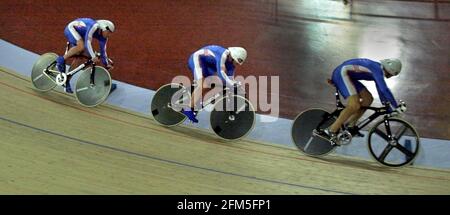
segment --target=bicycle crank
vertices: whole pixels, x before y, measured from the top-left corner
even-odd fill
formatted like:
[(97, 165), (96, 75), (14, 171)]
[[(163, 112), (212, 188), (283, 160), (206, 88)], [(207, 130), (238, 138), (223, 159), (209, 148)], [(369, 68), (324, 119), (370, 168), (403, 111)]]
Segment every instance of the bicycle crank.
[(346, 130), (341, 132), (337, 135), (337, 139), (338, 145), (347, 145), (351, 143), (352, 137), (351, 133), (348, 131)]
[(64, 85), (66, 83), (67, 79), (67, 75), (64, 73), (59, 73), (56, 77), (56, 79), (55, 80), (57, 85), (60, 86)]

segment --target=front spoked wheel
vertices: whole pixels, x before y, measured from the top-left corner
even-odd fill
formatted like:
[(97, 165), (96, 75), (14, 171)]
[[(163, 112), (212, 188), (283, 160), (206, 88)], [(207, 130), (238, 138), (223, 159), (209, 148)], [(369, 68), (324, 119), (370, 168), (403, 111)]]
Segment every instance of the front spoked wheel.
[(416, 157), (419, 152), (420, 144), (420, 139), (418, 133), (412, 125), (402, 119), (394, 118), (386, 118), (379, 122), (369, 131), (368, 140), (368, 146), (370, 154), (381, 164), (392, 167), (400, 167), (411, 163)]

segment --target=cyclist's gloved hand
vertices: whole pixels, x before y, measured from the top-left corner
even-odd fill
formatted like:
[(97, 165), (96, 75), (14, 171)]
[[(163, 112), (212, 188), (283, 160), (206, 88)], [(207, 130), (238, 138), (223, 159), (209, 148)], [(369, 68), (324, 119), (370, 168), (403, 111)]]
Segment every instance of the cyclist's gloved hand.
[(407, 108), (405, 103), (402, 101), (400, 101), (398, 106), (396, 110), (396, 112), (400, 113), (398, 114), (404, 114), (402, 113), (406, 112)]
[(397, 116), (401, 115), (400, 116), (404, 114), (402, 113), (405, 113), (407, 109), (406, 106), (406, 104), (402, 101), (400, 101), (398, 106), (391, 114), (391, 116)]
[(114, 63), (112, 59), (110, 58), (108, 58), (108, 61), (109, 65), (114, 66)]
[(105, 64), (106, 69), (110, 70), (111, 69), (113, 68), (113, 62), (110, 58), (106, 57), (102, 57), (101, 59), (104, 66)]

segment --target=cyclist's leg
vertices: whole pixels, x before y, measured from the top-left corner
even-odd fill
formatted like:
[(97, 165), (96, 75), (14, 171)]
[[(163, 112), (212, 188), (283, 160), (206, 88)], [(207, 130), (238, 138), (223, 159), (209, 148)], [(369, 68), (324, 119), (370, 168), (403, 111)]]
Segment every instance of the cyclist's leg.
[[(73, 26), (75, 22), (71, 22), (65, 29), (64, 32), (65, 36), (69, 43), (70, 48), (69, 49), (64, 55), (65, 56), (59, 56), (56, 61), (57, 61), (57, 66), (59, 71), (61, 72), (65, 72), (65, 61), (75, 55), (80, 53), (84, 51), (84, 42), (82, 38)], [(69, 75), (66, 82), (65, 87), (65, 91), (68, 93), (73, 93), (73, 92), (70, 85), (71, 76)]]
[(192, 122), (197, 123), (198, 121), (196, 118), (196, 112), (198, 109), (197, 105), (202, 96), (203, 80), (203, 76), (202, 67), (201, 67), (199, 62), (195, 62), (193, 61), (193, 57), (191, 56), (188, 62), (188, 67), (191, 71), (193, 73), (195, 86), (191, 93), (191, 100), (189, 106), (191, 107), (186, 107), (181, 110), (181, 112), (189, 118)]
[(334, 133), (337, 133), (341, 127), (352, 115), (357, 114), (360, 108), (360, 106), (359, 97), (357, 93), (356, 95), (352, 95), (348, 97), (348, 102), (347, 106), (343, 109), (339, 116), (336, 120), (330, 127), (330, 131)]
[[(365, 88), (364, 89), (363, 88), (359, 94), (361, 106), (366, 107), (370, 106), (372, 104), (373, 100), (373, 98), (370, 92)], [(351, 127), (355, 126), (357, 122), (365, 112), (367, 110), (365, 109), (360, 109), (358, 112), (349, 118), (349, 126)]]
[(83, 39), (73, 26), (73, 23), (71, 23), (65, 28), (64, 33), (66, 38), (69, 42), (71, 46), (68, 51), (63, 57), (64, 57), (64, 60), (66, 60), (75, 55), (82, 53), (84, 50), (84, 41)]
[(203, 76), (204, 77), (195, 79), (193, 80), (197, 83), (191, 95), (193, 99), (191, 101), (191, 107), (194, 107), (194, 110), (197, 111), (203, 108), (202, 104), (205, 100), (209, 99), (207, 92), (211, 90), (212, 89), (208, 88), (209, 85), (212, 79), (216, 78), (210, 74), (212, 73), (204, 72), (203, 71)]
[(211, 66), (205, 65), (203, 67), (203, 77), (204, 75), (203, 84), (202, 96), (203, 95), (202, 100), (203, 98), (202, 103), (210, 99), (216, 95), (217, 94), (223, 92), (223, 87), (222, 80), (215, 74), (216, 72), (216, 68), (212, 68)]
[(357, 82), (352, 81), (346, 72), (338, 69), (333, 73), (333, 82), (341, 94), (345, 99), (348, 99), (348, 103), (346, 107), (342, 110), (339, 116), (335, 122), (330, 126), (329, 130), (333, 133), (337, 133), (341, 127), (352, 115), (357, 113), (360, 109), (360, 105), (358, 91), (358, 87), (362, 87), (354, 84)]
[(189, 68), (193, 74), (195, 86), (191, 94), (191, 100), (190, 107), (196, 110), (197, 110), (202, 107), (198, 107), (199, 101), (201, 100), (202, 96), (204, 78), (203, 65), (199, 62), (194, 62), (194, 58), (192, 56), (189, 60), (188, 65)]

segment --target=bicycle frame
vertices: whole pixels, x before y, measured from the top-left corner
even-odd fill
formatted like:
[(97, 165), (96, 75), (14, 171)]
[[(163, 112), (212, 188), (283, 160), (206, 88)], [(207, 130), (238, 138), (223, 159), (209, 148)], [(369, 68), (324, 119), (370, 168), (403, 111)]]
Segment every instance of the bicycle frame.
[[(222, 98), (226, 99), (229, 98), (231, 93), (229, 88), (224, 87), (222, 93), (217, 93), (215, 94), (211, 97), (206, 100), (207, 101), (202, 102), (202, 107), (197, 111), (201, 111), (205, 109), (208, 105), (213, 104), (214, 104), (216, 100), (218, 100)], [(185, 98), (181, 98), (175, 102), (175, 105), (181, 105), (186, 100)], [(237, 114), (244, 110), (245, 109), (245, 105), (239, 108), (235, 108), (237, 109), (236, 114)], [(237, 105), (236, 97), (234, 97), (234, 102), (233, 104)], [(237, 89), (234, 89), (234, 92), (236, 96), (237, 94)], [(191, 94), (192, 92), (194, 87), (195, 86), (191, 87)]]
[[(70, 76), (75, 74), (81, 70), (84, 69), (89, 66), (92, 66), (92, 71), (90, 79), (91, 79), (91, 84), (95, 84), (94, 78), (95, 76), (95, 68), (96, 64), (90, 59), (88, 61), (80, 65), (76, 68), (64, 74), (68, 75), (66, 76)], [(47, 66), (48, 67), (44, 70), (43, 74), (47, 76), (49, 79), (53, 81), (53, 79), (46, 73), (49, 72), (50, 72), (57, 75), (62, 73), (61, 71), (49, 69), (52, 67), (56, 65), (56, 61)]]
[[(384, 104), (386, 105), (382, 107), (361, 107), (361, 109), (371, 110), (375, 111), (374, 113), (365, 119), (358, 123), (356, 125), (354, 128), (348, 128), (343, 126), (342, 128), (343, 130), (347, 130), (353, 135), (357, 134), (360, 130), (369, 124), (380, 116), (385, 116), (385, 118), (387, 118), (388, 110), (388, 104)], [(325, 115), (323, 120), (319, 123), (316, 129), (319, 130), (322, 125), (330, 119), (334, 117), (338, 118), (340, 114), (345, 107), (342, 103), (340, 97), (339, 93), (336, 89), (335, 98), (336, 96), (336, 107), (337, 107), (332, 113)], [(385, 125), (386, 123), (387, 128), (390, 127), (386, 119), (385, 121)], [(391, 136), (391, 132), (389, 128), (388, 131), (388, 135)]]

